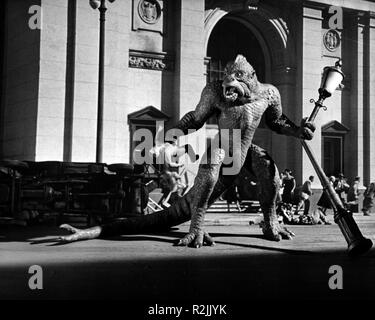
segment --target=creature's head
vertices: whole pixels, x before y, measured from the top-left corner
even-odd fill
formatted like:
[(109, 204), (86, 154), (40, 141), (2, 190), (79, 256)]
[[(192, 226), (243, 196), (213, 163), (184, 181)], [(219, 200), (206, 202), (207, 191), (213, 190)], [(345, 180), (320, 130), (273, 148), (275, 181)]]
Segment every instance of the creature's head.
[(229, 62), (226, 67), (224, 71), (225, 75), (223, 81), (223, 93), (224, 97), (227, 101), (232, 102), (236, 101), (237, 99), (242, 100), (249, 100), (257, 92), (258, 86), (258, 82), (257, 77), (255, 71), (252, 66), (248, 62), (245, 57), (238, 54), (234, 62)]

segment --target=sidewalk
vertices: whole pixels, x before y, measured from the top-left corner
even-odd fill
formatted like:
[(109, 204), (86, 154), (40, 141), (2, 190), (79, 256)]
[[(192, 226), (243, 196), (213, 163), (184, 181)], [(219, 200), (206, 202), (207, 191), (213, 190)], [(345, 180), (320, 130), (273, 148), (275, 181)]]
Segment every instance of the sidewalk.
[[(205, 217), (205, 224), (214, 226), (215, 225), (224, 225), (222, 226), (231, 225), (239, 225), (248, 224), (250, 220), (255, 224), (259, 224), (263, 217), (262, 213), (243, 213), (233, 211), (235, 212), (223, 213), (225, 212), (215, 213), (207, 213)], [(375, 222), (375, 214), (368, 216), (364, 216), (363, 213), (353, 213), (353, 217), (357, 222), (366, 223), (366, 222), (370, 223)], [(334, 224), (333, 212), (327, 215), (329, 221)], [(188, 222), (184, 224), (190, 224)]]
[[(56, 246), (54, 239), (65, 232), (55, 227), (19, 227), (11, 226), (0, 228), (0, 246), (1, 264), (0, 299), (124, 299), (128, 301), (200, 301), (205, 300), (220, 301), (224, 304), (234, 300), (250, 302), (259, 299), (278, 299), (282, 297), (292, 297), (295, 303), (300, 299), (318, 300), (323, 299), (338, 300), (342, 299), (375, 298), (375, 268), (374, 249), (364, 256), (357, 259), (350, 259), (346, 254), (347, 245), (337, 225), (290, 226), (296, 236), (293, 240), (276, 242), (265, 240), (258, 225), (249, 226), (246, 216), (237, 217), (233, 214), (228, 218), (208, 215), (208, 221), (234, 222), (230, 225), (207, 225), (206, 229), (215, 240), (216, 245), (199, 249), (173, 246), (176, 240), (184, 236), (189, 229), (187, 225), (176, 227), (171, 232), (122, 236), (109, 239), (98, 239)], [(31, 275), (27, 272), (32, 264), (43, 267), (43, 290), (32, 291), (26, 286)], [(329, 290), (328, 282), (330, 278), (329, 269), (332, 265), (342, 266), (344, 273), (344, 290)], [(357, 217), (362, 233), (374, 241), (375, 225), (373, 217)]]

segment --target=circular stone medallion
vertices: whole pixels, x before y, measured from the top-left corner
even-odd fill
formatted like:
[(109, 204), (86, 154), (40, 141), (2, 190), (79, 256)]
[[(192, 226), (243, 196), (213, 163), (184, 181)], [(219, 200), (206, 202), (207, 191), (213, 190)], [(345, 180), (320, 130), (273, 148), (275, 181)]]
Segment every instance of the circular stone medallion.
[(156, 0), (140, 0), (138, 7), (138, 12), (141, 19), (146, 23), (150, 24), (154, 24), (159, 20), (161, 13), (161, 8), (159, 2)]
[(332, 29), (329, 29), (324, 35), (323, 40), (324, 44), (327, 49), (328, 50), (332, 52), (336, 51), (339, 47), (341, 43), (341, 40), (340, 35), (336, 30)]

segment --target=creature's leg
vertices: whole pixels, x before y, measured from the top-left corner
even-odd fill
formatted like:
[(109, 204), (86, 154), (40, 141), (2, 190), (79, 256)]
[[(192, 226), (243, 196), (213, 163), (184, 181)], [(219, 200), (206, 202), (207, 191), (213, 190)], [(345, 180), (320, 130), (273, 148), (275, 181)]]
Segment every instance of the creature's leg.
[(254, 174), (257, 179), (258, 193), (260, 203), (264, 217), (263, 232), (266, 238), (270, 240), (277, 241), (282, 240), (280, 238), (291, 239), (294, 234), (278, 223), (276, 211), (276, 202), (277, 194), (279, 191), (280, 185), (279, 174), (276, 166), (272, 158), (268, 155), (266, 151), (256, 145), (252, 145), (249, 150), (247, 156), (244, 166), (248, 170)]
[[(218, 180), (216, 184), (208, 202), (208, 207), (209, 207), (219, 198), (220, 198), (223, 193), (230, 187), (231, 187), (237, 177), (237, 175), (223, 175), (221, 171), (220, 171)], [(221, 167), (222, 170), (224, 166), (225, 168), (225, 164), (224, 163)]]
[(224, 159), (225, 153), (223, 149), (217, 148), (210, 150), (208, 148), (204, 163), (200, 164), (198, 172), (194, 182), (195, 193), (192, 207), (192, 216), (189, 233), (182, 238), (177, 244), (182, 246), (191, 245), (197, 248), (201, 247), (205, 241), (208, 244), (213, 244), (213, 240), (203, 229), (204, 216), (208, 206), (210, 198), (218, 181), (221, 165)]

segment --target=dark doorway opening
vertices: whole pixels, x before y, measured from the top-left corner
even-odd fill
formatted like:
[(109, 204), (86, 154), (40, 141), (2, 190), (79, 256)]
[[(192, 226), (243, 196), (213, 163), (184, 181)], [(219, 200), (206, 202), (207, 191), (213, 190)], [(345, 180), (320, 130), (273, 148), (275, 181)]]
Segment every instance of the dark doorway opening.
[(344, 143), (345, 135), (351, 130), (341, 123), (335, 120), (333, 120), (322, 126), (322, 163), (324, 171), (328, 175), (332, 175), (336, 176), (340, 173), (344, 173)]
[(323, 144), (323, 166), (325, 173), (329, 176), (333, 175), (336, 176), (343, 171), (343, 136), (322, 136)]
[(5, 48), (6, 28), (6, 11), (7, 1), (0, 1), (0, 20), (1, 18), (0, 27), (0, 83), (0, 156), (3, 157), (3, 123), (4, 107), (5, 79), (5, 73), (4, 69), (5, 65), (5, 54), (6, 46)]
[(224, 69), (228, 61), (233, 61), (237, 54), (243, 54), (255, 69), (259, 80), (263, 82), (265, 81), (265, 60), (263, 50), (258, 40), (251, 30), (241, 22), (228, 18), (224, 18), (218, 22), (211, 33), (207, 49), (207, 55), (209, 59), (207, 74), (207, 80), (210, 81), (222, 79)]

